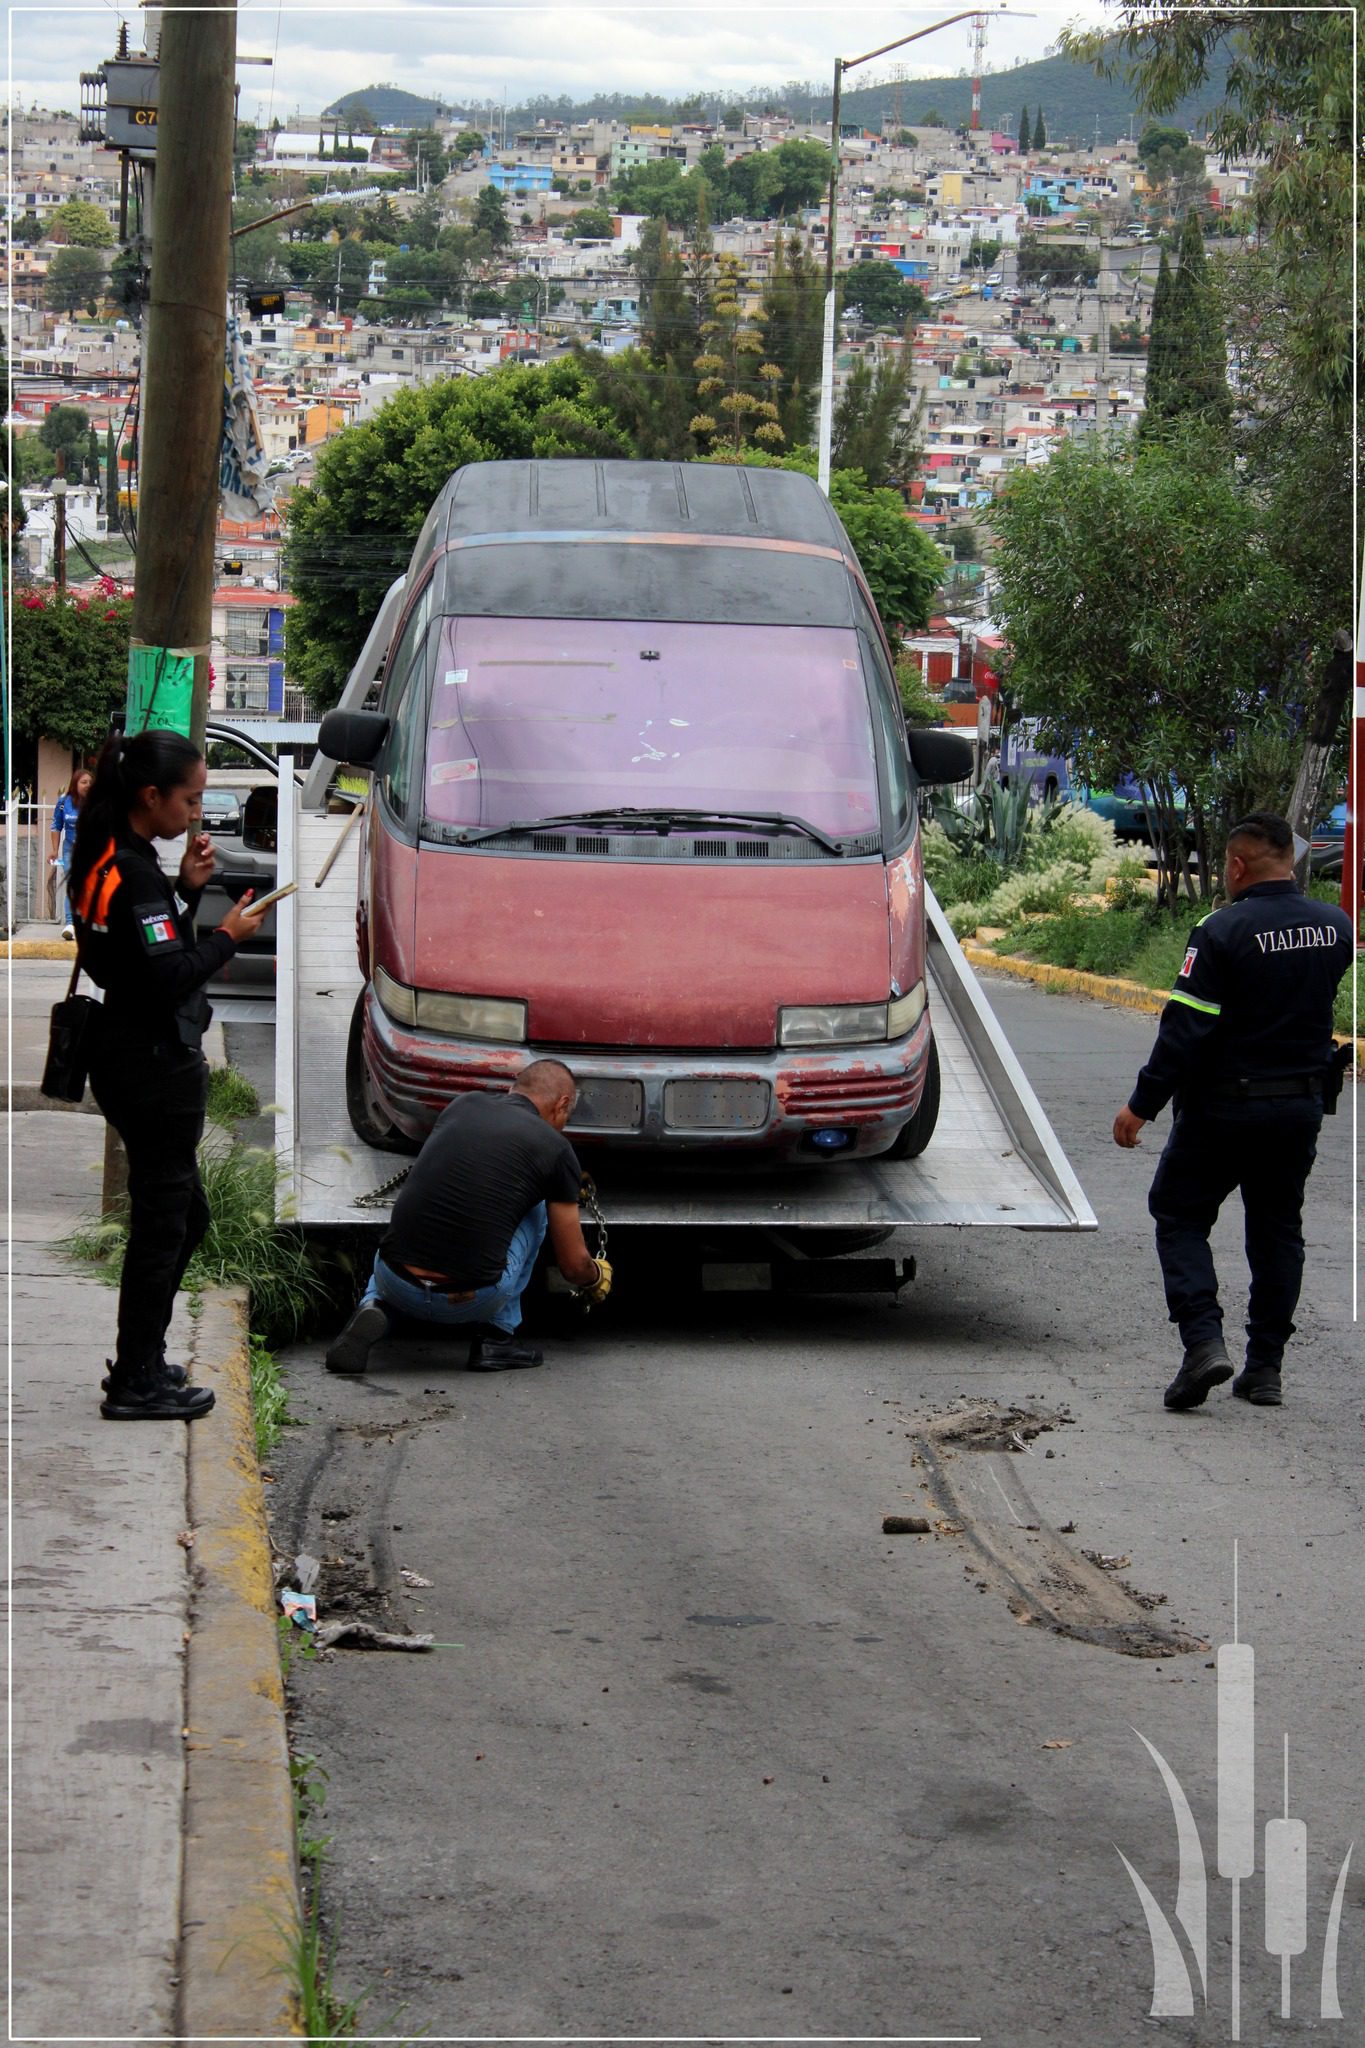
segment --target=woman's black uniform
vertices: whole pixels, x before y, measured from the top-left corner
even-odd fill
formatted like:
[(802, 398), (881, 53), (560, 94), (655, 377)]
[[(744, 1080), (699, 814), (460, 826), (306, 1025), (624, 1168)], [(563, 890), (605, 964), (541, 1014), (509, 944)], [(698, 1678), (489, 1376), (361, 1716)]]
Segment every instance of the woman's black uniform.
[(196, 941), (193, 918), (201, 890), (183, 896), (161, 868), (153, 844), (125, 825), (83, 879), (75, 909), (81, 967), (105, 994), (90, 1070), (91, 1088), (100, 1109), (125, 1144), (129, 1166), (130, 1229), (121, 1278), (114, 1380), (119, 1387), (155, 1383), (164, 1373), (166, 1331), (185, 1268), (208, 1228), (209, 1214), (198, 1169), (197, 1148), (203, 1130), (207, 1072), (200, 1041), (212, 1015), (203, 985), (236, 952), (236, 942), (222, 930)]

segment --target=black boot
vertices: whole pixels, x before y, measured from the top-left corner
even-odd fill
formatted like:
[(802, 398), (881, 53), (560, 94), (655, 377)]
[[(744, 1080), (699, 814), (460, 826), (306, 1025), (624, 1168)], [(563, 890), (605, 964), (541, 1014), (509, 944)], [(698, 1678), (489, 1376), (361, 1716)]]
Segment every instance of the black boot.
[(1280, 1367), (1270, 1364), (1254, 1364), (1248, 1362), (1241, 1373), (1234, 1379), (1231, 1392), (1237, 1397), (1257, 1406), (1282, 1406), (1282, 1383)]
[(477, 1332), (472, 1341), (468, 1357), (468, 1369), (472, 1371), (496, 1371), (537, 1367), (543, 1364), (543, 1353), (516, 1337), (493, 1327)]
[(1168, 1410), (1185, 1410), (1202, 1405), (1211, 1389), (1233, 1377), (1233, 1369), (1221, 1336), (1194, 1345), (1186, 1351), (1178, 1374), (1165, 1391), (1164, 1404)]
[(105, 1397), (99, 1411), (106, 1420), (193, 1420), (208, 1413), (216, 1403), (213, 1390), (184, 1383), (177, 1384), (160, 1375), (124, 1376), (116, 1369), (110, 1374)]
[[(184, 1365), (167, 1361), (163, 1355), (158, 1369), (159, 1375), (171, 1386), (185, 1386), (189, 1381), (189, 1371)], [(101, 1383), (102, 1391), (108, 1394), (116, 1382), (116, 1370), (113, 1361), (105, 1360), (110, 1370)]]
[(338, 1374), (360, 1374), (366, 1371), (370, 1349), (390, 1333), (390, 1318), (384, 1306), (376, 1300), (359, 1304), (344, 1328), (325, 1353), (326, 1369)]

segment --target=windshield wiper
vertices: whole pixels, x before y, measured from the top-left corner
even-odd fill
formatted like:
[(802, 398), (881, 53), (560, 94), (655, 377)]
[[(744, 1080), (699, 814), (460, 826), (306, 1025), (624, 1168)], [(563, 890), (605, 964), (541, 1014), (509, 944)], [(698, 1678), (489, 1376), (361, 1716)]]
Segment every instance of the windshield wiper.
[(779, 835), (805, 835), (835, 856), (843, 857), (844, 846), (798, 815), (773, 812), (617, 806), (532, 820), (513, 821), (501, 826), (460, 830), (456, 843), (468, 845), (506, 835), (582, 825), (619, 823), (629, 829), (643, 829), (666, 833), (673, 825), (724, 825), (754, 826)]

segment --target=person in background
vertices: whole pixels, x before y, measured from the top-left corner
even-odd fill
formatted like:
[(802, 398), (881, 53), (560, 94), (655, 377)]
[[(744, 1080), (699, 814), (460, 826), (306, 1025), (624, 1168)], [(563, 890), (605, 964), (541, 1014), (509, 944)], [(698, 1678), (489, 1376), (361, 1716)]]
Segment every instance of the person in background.
[[(1303, 896), (1294, 878), (1295, 852), (1291, 826), (1275, 813), (1254, 812), (1234, 825), (1228, 837), (1224, 875), (1227, 902), (1195, 925), (1154, 1048), (1113, 1128), (1114, 1141), (1125, 1150), (1140, 1144), (1140, 1128), (1173, 1099), (1176, 1115), (1148, 1195), (1169, 1315), (1179, 1328), (1185, 1350), (1180, 1370), (1163, 1394), (1166, 1408), (1184, 1411), (1201, 1405), (1212, 1388), (1232, 1378), (1232, 1393), (1255, 1406), (1281, 1406), (1283, 1358), (1300, 1292), (1304, 1260), (1302, 1204), (1324, 1111), (1335, 1107), (1345, 1066), (1331, 1035), (1335, 991), (1355, 955), (1353, 923), (1339, 907)], [(1241, 1192), (1250, 1283), (1245, 1361), (1236, 1379), (1224, 1342), (1217, 1278), (1209, 1238), (1222, 1205), (1235, 1189)]]
[(61, 885), (64, 894), (65, 916), (62, 939), (69, 941), (75, 938), (73, 909), (69, 887), (70, 870), (80, 809), (92, 783), (91, 770), (82, 768), (75, 771), (54, 810), (51, 831), (51, 865), (61, 871)]
[(582, 1168), (564, 1132), (578, 1095), (571, 1070), (555, 1059), (539, 1059), (522, 1069), (508, 1093), (471, 1092), (456, 1097), (439, 1115), (398, 1195), (362, 1301), (325, 1355), (327, 1370), (350, 1375), (365, 1371), (370, 1349), (404, 1319), (423, 1324), (465, 1326), (471, 1337), (467, 1361), (470, 1371), (539, 1367), (544, 1355), (519, 1337), (522, 1298), (547, 1233), (561, 1274), (593, 1304), (607, 1299), (612, 1283), (611, 1266), (588, 1253), (578, 1213)]
[[(250, 908), (249, 891), (212, 934), (196, 941), (193, 916), (215, 861), (210, 839), (196, 830), (207, 769), (200, 751), (177, 733), (150, 729), (130, 738), (113, 735), (100, 756), (77, 826), (71, 878), (80, 966), (105, 993), (90, 1065), (90, 1084), (98, 1106), (123, 1141), (128, 1156), (129, 1230), (119, 1294), (117, 1353), (105, 1382), (101, 1414), (109, 1420), (195, 1419), (213, 1407), (213, 1391), (189, 1385), (184, 1367), (166, 1360), (165, 1340), (176, 1292), (210, 1221), (196, 1158), (204, 1120), (208, 1070), (200, 1043), (211, 1014), (203, 986), (247, 938), (255, 937), (266, 912)], [(162, 871), (154, 843), (189, 835), (175, 880)]]

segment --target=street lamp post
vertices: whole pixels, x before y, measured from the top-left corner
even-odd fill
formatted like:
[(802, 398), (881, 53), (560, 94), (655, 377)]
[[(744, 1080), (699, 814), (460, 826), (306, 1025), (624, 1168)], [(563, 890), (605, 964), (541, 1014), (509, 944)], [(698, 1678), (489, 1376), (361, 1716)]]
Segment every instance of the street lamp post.
[(839, 149), (842, 84), (844, 74), (872, 60), (961, 21), (986, 18), (1011, 12), (1007, 6), (986, 9), (972, 8), (954, 14), (852, 59), (834, 59), (831, 131), (831, 160), (828, 199), (828, 223), (825, 272), (826, 289), (822, 359), (822, 377), (818, 431), (818, 481), (821, 489), (829, 495), (832, 439), (834, 351), (836, 316), (835, 266), (837, 205), (840, 161)]

